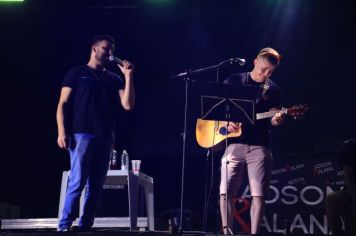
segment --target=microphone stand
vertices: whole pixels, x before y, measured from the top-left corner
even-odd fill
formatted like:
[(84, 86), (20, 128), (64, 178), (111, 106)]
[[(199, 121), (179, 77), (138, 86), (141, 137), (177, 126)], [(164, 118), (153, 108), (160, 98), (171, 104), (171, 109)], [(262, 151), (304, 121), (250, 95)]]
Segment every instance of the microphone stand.
[[(215, 65), (210, 66), (194, 70), (190, 69), (187, 70), (181, 73), (171, 76), (172, 79), (180, 78), (185, 79), (189, 79), (190, 76), (204, 72), (206, 72), (216, 68), (218, 69), (219, 67), (228, 63), (230, 64), (239, 63), (240, 65), (244, 65), (242, 63), (235, 58), (231, 58), (223, 61)], [(218, 79), (218, 74), (217, 76), (217, 81)], [(219, 72), (219, 70), (216, 71)]]
[(194, 70), (190, 69), (187, 70), (181, 73), (171, 76), (172, 79), (176, 79), (179, 78), (184, 80), (185, 82), (185, 96), (184, 119), (184, 125), (182, 135), (182, 159), (181, 186), (180, 209), (180, 211), (179, 232), (183, 232), (183, 219), (184, 187), (185, 167), (186, 149), (187, 127), (188, 102), (188, 97), (189, 85), (190, 77), (196, 74), (197, 74), (209, 71), (215, 69), (217, 69), (217, 82), (219, 82), (219, 67), (228, 63), (231, 64), (238, 62), (240, 65), (244, 65), (234, 58), (231, 59), (225, 60), (215, 65), (210, 66)]

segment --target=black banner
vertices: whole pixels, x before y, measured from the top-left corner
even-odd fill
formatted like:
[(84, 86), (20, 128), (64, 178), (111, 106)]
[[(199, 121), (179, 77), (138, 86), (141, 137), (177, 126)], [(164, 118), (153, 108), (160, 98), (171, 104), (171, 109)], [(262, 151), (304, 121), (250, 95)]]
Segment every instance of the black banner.
[[(283, 233), (286, 224), (290, 226), (291, 232), (298, 234), (307, 234), (328, 235), (327, 222), (325, 211), (325, 198), (329, 193), (340, 190), (344, 185), (343, 172), (338, 164), (336, 160), (308, 159), (279, 159), (274, 161), (274, 167), (271, 177), (269, 194), (266, 200), (266, 204), (265, 215), (262, 222), (262, 231), (266, 233)], [(243, 233), (249, 233), (249, 210), (251, 198), (248, 186), (246, 182), (239, 195), (242, 198), (236, 198), (234, 216), (236, 220), (238, 232)]]

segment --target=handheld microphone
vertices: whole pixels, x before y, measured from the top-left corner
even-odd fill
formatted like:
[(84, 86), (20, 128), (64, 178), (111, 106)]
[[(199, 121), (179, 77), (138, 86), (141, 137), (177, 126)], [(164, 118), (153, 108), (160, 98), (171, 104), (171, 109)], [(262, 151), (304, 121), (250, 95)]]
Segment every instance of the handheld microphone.
[(111, 62), (115, 62), (120, 65), (123, 66), (123, 60), (122, 60), (119, 58), (112, 55), (109, 57), (109, 61)]
[[(124, 66), (123, 61), (123, 60), (119, 58), (112, 55), (109, 57), (109, 61), (112, 62), (114, 62), (122, 66)], [(134, 67), (133, 63), (132, 65), (131, 63), (128, 67), (128, 69), (133, 69)]]

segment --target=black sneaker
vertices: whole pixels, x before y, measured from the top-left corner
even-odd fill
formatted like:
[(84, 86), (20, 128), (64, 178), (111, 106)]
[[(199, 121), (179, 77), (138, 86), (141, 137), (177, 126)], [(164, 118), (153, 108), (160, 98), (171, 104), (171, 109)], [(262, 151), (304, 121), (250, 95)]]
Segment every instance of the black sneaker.
[(69, 231), (74, 232), (84, 232), (91, 231), (91, 227), (77, 226), (71, 226), (69, 230)]

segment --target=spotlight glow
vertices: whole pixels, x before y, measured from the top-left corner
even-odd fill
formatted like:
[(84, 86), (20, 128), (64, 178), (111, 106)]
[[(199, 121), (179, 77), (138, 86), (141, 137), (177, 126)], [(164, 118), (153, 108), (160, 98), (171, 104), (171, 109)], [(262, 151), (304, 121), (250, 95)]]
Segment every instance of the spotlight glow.
[(12, 2), (24, 2), (24, 0), (0, 0), (0, 3), (5, 2), (11, 3)]

